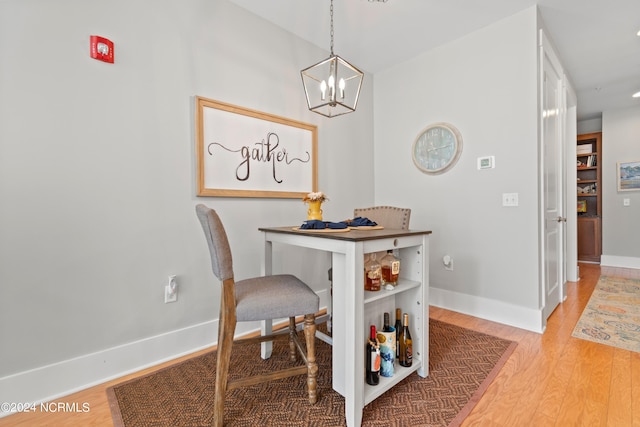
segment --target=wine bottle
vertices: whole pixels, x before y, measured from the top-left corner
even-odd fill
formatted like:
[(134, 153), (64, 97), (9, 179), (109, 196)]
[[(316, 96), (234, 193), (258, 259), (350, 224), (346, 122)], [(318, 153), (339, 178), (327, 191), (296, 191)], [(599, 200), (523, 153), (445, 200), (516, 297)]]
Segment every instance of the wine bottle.
[(388, 312), (384, 312), (383, 317), (383, 332), (391, 332), (390, 321), (390, 317)]
[(384, 322), (382, 331), (378, 332), (378, 340), (380, 347), (381, 364), (380, 371), (380, 376), (385, 377), (393, 377), (395, 370), (394, 366), (396, 357), (397, 350), (396, 345), (397, 341), (396, 336), (396, 332), (394, 328), (390, 326), (390, 315), (388, 312), (384, 312)]
[(396, 336), (396, 360), (400, 359), (399, 358), (399, 342), (400, 336), (402, 329), (402, 317), (401, 310), (400, 308), (396, 308), (396, 320), (395, 324)]
[(409, 331), (409, 327), (408, 314), (404, 312), (403, 319), (403, 326), (399, 341), (399, 364), (404, 367), (410, 367), (412, 364), (412, 341), (411, 336)]
[(379, 374), (381, 362), (379, 344), (377, 338), (376, 329), (375, 325), (370, 325), (370, 336), (367, 343), (366, 354), (366, 382), (370, 385), (379, 385)]

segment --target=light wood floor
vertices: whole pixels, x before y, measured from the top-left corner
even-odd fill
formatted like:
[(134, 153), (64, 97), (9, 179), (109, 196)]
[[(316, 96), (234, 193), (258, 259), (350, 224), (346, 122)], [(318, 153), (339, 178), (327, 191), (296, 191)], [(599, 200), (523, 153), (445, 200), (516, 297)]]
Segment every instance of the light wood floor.
[[(611, 427), (640, 426), (640, 354), (573, 338), (571, 333), (602, 271), (598, 265), (580, 264), (581, 281), (568, 283), (567, 300), (558, 307), (549, 319), (546, 332), (542, 335), (432, 307), (429, 315), (434, 318), (518, 342), (517, 348), (463, 425), (470, 426), (512, 427), (517, 426), (607, 426)], [(89, 403), (90, 411), (86, 413), (21, 413), (0, 419), (0, 426), (113, 426), (105, 390), (110, 386), (160, 368), (156, 367), (61, 398), (59, 402)], [(640, 270), (608, 269), (603, 268), (603, 274), (640, 278)]]

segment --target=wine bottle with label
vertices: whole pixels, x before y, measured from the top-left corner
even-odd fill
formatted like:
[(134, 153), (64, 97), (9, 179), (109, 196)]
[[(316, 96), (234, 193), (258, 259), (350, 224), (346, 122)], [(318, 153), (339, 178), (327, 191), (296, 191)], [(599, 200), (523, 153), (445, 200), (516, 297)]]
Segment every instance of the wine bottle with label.
[(401, 310), (400, 308), (396, 308), (396, 319), (395, 323), (396, 337), (396, 360), (399, 360), (399, 342), (400, 336), (402, 329), (402, 317)]
[(403, 326), (402, 331), (400, 335), (399, 342), (399, 364), (404, 367), (410, 367), (412, 364), (412, 341), (411, 336), (409, 331), (409, 327), (408, 314), (404, 312), (403, 319)]
[(395, 362), (397, 350), (396, 345), (396, 329), (390, 326), (390, 314), (385, 311), (383, 316), (384, 320), (382, 331), (378, 332), (378, 341), (380, 345), (380, 353), (381, 359), (380, 376), (385, 377), (392, 377), (395, 372)]
[(370, 325), (370, 336), (366, 348), (366, 382), (370, 385), (379, 385), (379, 374), (381, 362), (379, 344), (377, 338), (376, 329), (375, 325)]

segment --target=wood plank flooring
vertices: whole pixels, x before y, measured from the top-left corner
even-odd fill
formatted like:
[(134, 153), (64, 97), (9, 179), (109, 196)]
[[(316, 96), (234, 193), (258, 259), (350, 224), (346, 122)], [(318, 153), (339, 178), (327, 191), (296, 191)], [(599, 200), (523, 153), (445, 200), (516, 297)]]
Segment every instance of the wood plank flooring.
[[(432, 318), (519, 342), (517, 348), (470, 415), (463, 423), (464, 427), (475, 426), (507, 427), (522, 426), (577, 426), (640, 427), (640, 354), (570, 337), (571, 333), (596, 284), (601, 272), (600, 266), (593, 264), (580, 264), (580, 281), (567, 283), (567, 300), (558, 307), (549, 319), (546, 332), (542, 335), (433, 307), (429, 310)], [(151, 372), (175, 362), (171, 362), (58, 399), (62, 402), (88, 403), (90, 410), (85, 413), (21, 413), (0, 419), (0, 426), (113, 426), (105, 390), (114, 384)], [(640, 278), (640, 270), (613, 269), (602, 267), (602, 274)], [(178, 360), (187, 359), (194, 354)]]

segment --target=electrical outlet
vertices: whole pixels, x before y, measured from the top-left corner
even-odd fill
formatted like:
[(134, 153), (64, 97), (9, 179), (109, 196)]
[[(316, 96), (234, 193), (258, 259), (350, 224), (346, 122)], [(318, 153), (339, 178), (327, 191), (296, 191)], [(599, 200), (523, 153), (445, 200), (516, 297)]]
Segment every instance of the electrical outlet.
[(517, 206), (519, 205), (518, 198), (518, 193), (503, 193), (502, 197), (503, 201), (502, 205), (505, 206)]
[(454, 265), (453, 259), (451, 259), (448, 265), (445, 265), (445, 270), (451, 271), (455, 270), (454, 269), (453, 263)]
[(165, 285), (164, 300), (165, 303), (171, 303), (177, 301), (178, 289), (177, 283), (175, 279), (176, 277), (174, 274), (169, 277), (169, 284)]
[(164, 302), (166, 303), (170, 303), (178, 301), (177, 300), (177, 291), (172, 293), (170, 285), (166, 285), (165, 288), (165, 298)]

